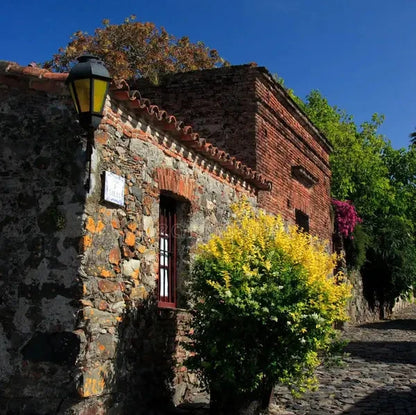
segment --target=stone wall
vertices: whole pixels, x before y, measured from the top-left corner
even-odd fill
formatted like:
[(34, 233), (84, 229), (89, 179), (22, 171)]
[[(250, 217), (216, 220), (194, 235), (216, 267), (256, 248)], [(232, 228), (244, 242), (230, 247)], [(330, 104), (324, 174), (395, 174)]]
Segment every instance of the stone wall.
[(379, 319), (379, 311), (377, 308), (373, 310), (369, 307), (369, 303), (364, 296), (362, 276), (358, 271), (352, 270), (348, 270), (348, 279), (352, 286), (352, 295), (348, 303), (348, 308), (349, 324), (355, 324), (367, 322), (374, 321)]
[[(409, 294), (409, 298), (397, 298), (392, 306), (388, 305), (381, 306), (379, 302), (375, 302), (373, 301), (369, 302), (365, 295), (365, 285), (363, 282), (363, 278), (360, 272), (356, 270), (348, 270), (348, 278), (352, 285), (352, 295), (348, 305), (349, 324), (358, 324), (368, 322), (377, 321), (381, 319), (389, 319), (397, 312), (408, 306), (409, 304), (414, 303), (414, 298)], [(375, 303), (371, 305), (370, 303)]]
[(274, 214), (280, 214), (291, 223), (295, 223), (296, 209), (309, 216), (310, 232), (330, 242), (332, 235), (330, 192), (330, 173), (329, 160), (330, 146), (327, 141), (294, 102), (287, 93), (272, 77), (265, 68), (261, 68), (251, 65), (242, 65), (209, 70), (181, 73), (165, 76), (157, 87), (143, 80), (138, 81), (136, 85), (141, 95), (150, 99), (191, 124), (201, 135), (238, 158), (263, 175), (272, 182), (272, 190), (259, 193), (259, 205)]
[(81, 132), (66, 104), (65, 92), (60, 92), (63, 96), (32, 90), (20, 90), (3, 84), (0, 88), (0, 138), (2, 150), (0, 154), (0, 190), (1, 194), (0, 227), (0, 412), (11, 414), (57, 413), (64, 399), (75, 396), (76, 369), (75, 364), (81, 345), (81, 335), (76, 331), (79, 307), (82, 291), (78, 276), (80, 261), (78, 250), (85, 199), (85, 190), (83, 184), (85, 177), (85, 144), (81, 137)]
[[(53, 83), (53, 94), (44, 80), (37, 83), (7, 74), (0, 77), (0, 128), (3, 152), (0, 157), (2, 202), (0, 221), (2, 233), (0, 266), (2, 291), (0, 305), (0, 406), (8, 414), (36, 414), (59, 413), (86, 415), (120, 413), (147, 414), (183, 401), (192, 392), (191, 381), (196, 381), (181, 364), (186, 354), (181, 342), (186, 341), (189, 314), (182, 309), (160, 309), (155, 301), (156, 281), (158, 273), (158, 223), (160, 194), (168, 195), (183, 204), (183, 230), (179, 304), (185, 305), (189, 266), (197, 244), (225, 225), (230, 217), (230, 205), (245, 196), (252, 204), (256, 204), (256, 192), (252, 186), (189, 148), (159, 128), (151, 116), (125, 109), (117, 100), (109, 101), (101, 128), (95, 134), (95, 147), (92, 152), (90, 177), (84, 134), (77, 125), (62, 82)], [(103, 174), (106, 170), (125, 178), (124, 207), (103, 201)]]
[[(125, 413), (147, 414), (149, 409), (183, 401), (191, 391), (189, 375), (181, 364), (185, 352), (179, 344), (185, 338), (188, 315), (182, 311), (157, 308), (154, 296), (158, 269), (158, 219), (160, 194), (168, 194), (189, 205), (189, 216), (183, 225), (187, 228), (187, 242), (191, 258), (197, 244), (208, 239), (209, 235), (226, 224), (230, 216), (229, 206), (245, 195), (255, 204), (255, 196), (238, 185), (231, 185), (212, 172), (214, 167), (211, 162), (199, 167), (197, 155), (140, 119), (132, 119), (132, 114), (113, 105), (108, 110), (101, 129), (96, 135), (97, 146), (93, 156), (93, 171), (95, 186), (87, 197), (83, 244), (84, 253), (81, 271), (84, 287), (82, 319), (80, 325), (88, 341), (82, 355), (82, 380), (78, 390), (86, 400), (81, 404), (84, 412), (90, 408), (118, 407), (122, 401)], [(112, 206), (102, 201), (101, 177), (104, 170), (126, 177), (125, 208)], [(179, 275), (181, 287), (186, 287), (188, 274)], [(180, 297), (179, 302), (186, 306), (186, 299)]]

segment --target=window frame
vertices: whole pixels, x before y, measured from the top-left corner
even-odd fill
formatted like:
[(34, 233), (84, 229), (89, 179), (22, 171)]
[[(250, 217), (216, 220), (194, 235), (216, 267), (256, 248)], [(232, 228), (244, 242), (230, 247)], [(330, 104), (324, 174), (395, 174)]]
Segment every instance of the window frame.
[(176, 308), (177, 304), (177, 257), (178, 253), (177, 244), (177, 203), (175, 199), (162, 195), (160, 196), (159, 217), (159, 253), (158, 258), (159, 262), (157, 288), (157, 303), (159, 308)]

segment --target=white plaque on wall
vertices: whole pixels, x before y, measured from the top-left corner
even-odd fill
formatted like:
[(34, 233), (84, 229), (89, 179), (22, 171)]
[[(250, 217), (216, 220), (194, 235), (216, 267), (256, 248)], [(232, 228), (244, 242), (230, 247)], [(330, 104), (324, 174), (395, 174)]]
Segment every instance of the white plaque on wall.
[(104, 200), (118, 205), (120, 206), (124, 206), (124, 197), (125, 179), (122, 177), (110, 172), (105, 171), (104, 182)]

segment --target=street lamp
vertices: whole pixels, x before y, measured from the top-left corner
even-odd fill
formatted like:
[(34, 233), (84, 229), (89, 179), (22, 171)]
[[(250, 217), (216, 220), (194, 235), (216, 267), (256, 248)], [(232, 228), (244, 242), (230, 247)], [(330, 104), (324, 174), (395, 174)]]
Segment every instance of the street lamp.
[(87, 130), (95, 130), (99, 125), (101, 120), (108, 88), (111, 78), (107, 69), (99, 58), (89, 55), (84, 55), (78, 58), (78, 62), (71, 70), (67, 78), (66, 83), (69, 87), (74, 104), (79, 117), (80, 125)]
[(91, 181), (91, 160), (94, 143), (94, 131), (99, 125), (102, 119), (106, 97), (111, 79), (108, 71), (102, 62), (97, 57), (90, 55), (84, 55), (78, 58), (78, 62), (71, 70), (67, 78), (66, 83), (69, 87), (70, 92), (78, 115), (80, 124), (87, 132), (87, 147), (88, 177), (86, 185), (87, 190), (90, 191)]

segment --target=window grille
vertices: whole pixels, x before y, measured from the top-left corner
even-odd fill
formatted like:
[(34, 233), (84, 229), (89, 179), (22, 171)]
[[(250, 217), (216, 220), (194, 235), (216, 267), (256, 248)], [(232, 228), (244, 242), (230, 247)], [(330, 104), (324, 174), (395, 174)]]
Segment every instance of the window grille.
[(161, 196), (160, 205), (159, 230), (159, 268), (158, 291), (158, 303), (159, 307), (176, 307), (177, 261), (177, 219), (176, 204), (175, 200)]

